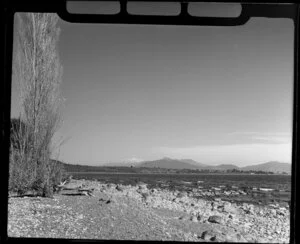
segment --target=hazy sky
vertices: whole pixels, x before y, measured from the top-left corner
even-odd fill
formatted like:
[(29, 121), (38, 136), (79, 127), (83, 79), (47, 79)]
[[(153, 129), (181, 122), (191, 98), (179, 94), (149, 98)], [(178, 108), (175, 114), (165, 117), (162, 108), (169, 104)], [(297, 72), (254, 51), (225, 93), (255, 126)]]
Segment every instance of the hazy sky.
[[(130, 159), (151, 160), (166, 156), (174, 158), (190, 158), (206, 164), (233, 163), (239, 166), (261, 163), (272, 160), (291, 162), (293, 67), (293, 21), (285, 19), (275, 19), (257, 18), (250, 20), (245, 26), (229, 27), (198, 27), (123, 25), (73, 24), (59, 21), (61, 32), (58, 49), (64, 70), (62, 84), (62, 94), (66, 100), (63, 110), (63, 124), (57, 135), (68, 139), (61, 148), (59, 159), (67, 163), (92, 164), (121, 161)], [(12, 116), (16, 116), (18, 109), (16, 99), (17, 92), (13, 84)]]

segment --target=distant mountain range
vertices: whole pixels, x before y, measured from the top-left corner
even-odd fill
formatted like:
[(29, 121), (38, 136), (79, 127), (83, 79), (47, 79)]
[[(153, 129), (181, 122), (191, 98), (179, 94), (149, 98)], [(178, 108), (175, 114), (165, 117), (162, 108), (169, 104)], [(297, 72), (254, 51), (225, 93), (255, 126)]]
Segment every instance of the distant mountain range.
[(105, 165), (94, 166), (86, 165), (80, 165), (68, 164), (56, 161), (64, 165), (65, 170), (69, 172), (87, 171), (92, 172), (103, 171), (111, 171), (118, 170), (132, 172), (139, 172), (144, 170), (142, 169), (149, 169), (152, 171), (158, 169), (185, 170), (196, 170), (223, 171), (231, 170), (244, 171), (257, 171), (277, 173), (284, 173), (291, 174), (291, 164), (273, 161), (260, 164), (252, 165), (243, 167), (239, 167), (233, 164), (222, 164), (214, 166), (208, 165), (201, 163), (195, 161), (191, 159), (174, 159), (166, 157), (160, 159), (151, 161), (143, 161), (139, 162), (135, 160), (134, 161), (130, 160), (117, 163), (109, 163)]
[(104, 166), (132, 166), (136, 167), (157, 168), (182, 169), (197, 169), (201, 170), (205, 169), (210, 170), (215, 170), (224, 171), (229, 170), (252, 171), (260, 171), (267, 172), (280, 173), (284, 172), (290, 174), (291, 172), (291, 164), (278, 162), (276, 161), (272, 161), (260, 164), (247, 166), (243, 167), (239, 167), (233, 164), (222, 164), (215, 166), (208, 165), (201, 163), (195, 161), (191, 159), (174, 159), (165, 157), (160, 159), (151, 161), (133, 162), (123, 162), (119, 163), (107, 164)]

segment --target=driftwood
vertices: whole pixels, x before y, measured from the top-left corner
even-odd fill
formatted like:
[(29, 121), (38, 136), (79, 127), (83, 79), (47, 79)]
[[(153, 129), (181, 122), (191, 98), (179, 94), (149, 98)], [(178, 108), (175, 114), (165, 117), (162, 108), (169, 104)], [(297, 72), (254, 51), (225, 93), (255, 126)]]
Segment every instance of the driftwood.
[(93, 196), (93, 194), (92, 194), (94, 190), (93, 188), (89, 189), (80, 189), (79, 187), (78, 192), (80, 192), (86, 195)]
[(94, 196), (92, 193), (94, 192), (94, 188), (82, 188), (82, 186), (70, 187), (65, 186), (65, 185), (67, 181), (64, 181), (64, 182), (57, 186), (58, 190), (58, 192), (63, 191), (61, 190), (68, 191), (77, 191), (73, 193), (68, 193), (63, 195), (70, 195), (75, 196), (79, 195)]
[(74, 193), (65, 193), (62, 195), (75, 196), (94, 196), (90, 193), (86, 192), (76, 192)]

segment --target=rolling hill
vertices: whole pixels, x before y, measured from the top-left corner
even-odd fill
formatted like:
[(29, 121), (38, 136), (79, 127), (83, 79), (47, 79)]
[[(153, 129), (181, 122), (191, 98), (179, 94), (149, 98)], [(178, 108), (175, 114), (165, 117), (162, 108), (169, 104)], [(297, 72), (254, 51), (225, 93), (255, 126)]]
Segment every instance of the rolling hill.
[(240, 168), (240, 170), (247, 171), (253, 170), (254, 171), (259, 171), (279, 173), (284, 172), (291, 174), (291, 164), (278, 162), (276, 161), (270, 161), (270, 162), (254, 165), (252, 165)]
[(195, 161), (193, 162), (185, 160), (172, 159), (167, 157), (164, 157), (164, 158), (156, 160), (150, 161), (145, 161), (141, 163), (138, 167), (160, 168), (181, 169), (200, 169), (201, 167), (201, 165), (197, 166)]
[(204, 168), (211, 167), (211, 166), (201, 163), (198, 162), (191, 159), (181, 159), (180, 161), (191, 164), (195, 166), (197, 166), (197, 168)]

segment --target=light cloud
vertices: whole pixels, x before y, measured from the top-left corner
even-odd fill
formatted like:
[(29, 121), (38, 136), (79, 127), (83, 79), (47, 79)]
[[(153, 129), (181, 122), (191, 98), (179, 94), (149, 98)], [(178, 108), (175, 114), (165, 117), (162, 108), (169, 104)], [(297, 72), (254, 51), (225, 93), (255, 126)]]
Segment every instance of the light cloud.
[(124, 162), (130, 162), (135, 163), (144, 161), (143, 160), (143, 159), (135, 157), (133, 157), (131, 158), (125, 159)]
[(285, 132), (279, 132), (271, 133), (265, 132), (267, 133), (261, 132), (231, 132), (233, 133), (228, 133), (229, 136), (246, 136), (248, 139), (260, 142), (266, 142), (270, 144), (273, 143), (291, 143), (292, 139), (292, 137), (291, 133)]
[(250, 138), (254, 140), (255, 140), (271, 142), (276, 143), (287, 143), (291, 142), (291, 137), (289, 136), (254, 136)]

